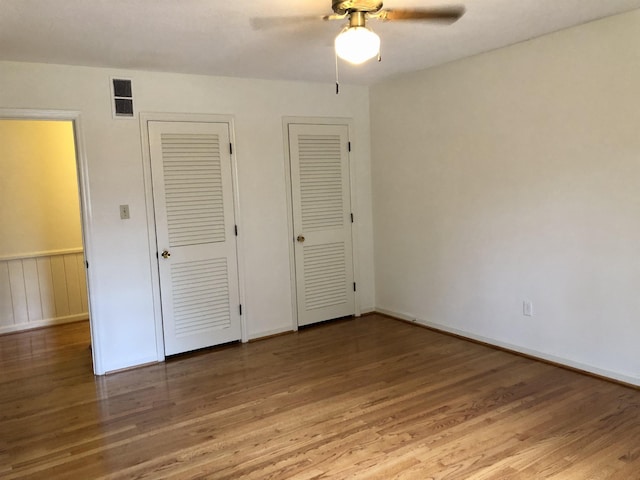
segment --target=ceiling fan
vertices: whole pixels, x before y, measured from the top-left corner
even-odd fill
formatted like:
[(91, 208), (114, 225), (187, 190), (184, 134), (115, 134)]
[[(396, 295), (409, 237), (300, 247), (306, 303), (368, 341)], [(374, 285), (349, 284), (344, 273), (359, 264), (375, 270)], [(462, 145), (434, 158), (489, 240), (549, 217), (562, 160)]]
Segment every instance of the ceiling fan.
[(335, 38), (335, 50), (337, 56), (353, 64), (360, 64), (374, 57), (379, 56), (380, 48), (380, 37), (365, 25), (368, 18), (382, 21), (423, 21), (450, 24), (458, 20), (465, 13), (465, 8), (460, 5), (416, 9), (383, 9), (383, 2), (376, 0), (332, 0), (332, 6), (333, 14), (321, 16), (265, 17), (252, 19), (252, 24), (257, 30), (281, 25), (313, 20), (340, 20), (347, 19), (348, 23)]

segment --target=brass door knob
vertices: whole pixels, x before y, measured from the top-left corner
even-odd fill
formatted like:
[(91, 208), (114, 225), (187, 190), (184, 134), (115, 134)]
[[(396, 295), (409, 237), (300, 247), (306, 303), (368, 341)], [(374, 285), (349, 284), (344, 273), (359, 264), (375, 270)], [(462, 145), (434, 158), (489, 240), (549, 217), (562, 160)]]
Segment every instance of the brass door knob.
[(167, 259), (170, 255), (170, 253), (166, 250), (164, 250), (161, 255), (164, 259)]
[(303, 243), (305, 241), (305, 237), (302, 235), (298, 235), (297, 237), (297, 241), (301, 243)]

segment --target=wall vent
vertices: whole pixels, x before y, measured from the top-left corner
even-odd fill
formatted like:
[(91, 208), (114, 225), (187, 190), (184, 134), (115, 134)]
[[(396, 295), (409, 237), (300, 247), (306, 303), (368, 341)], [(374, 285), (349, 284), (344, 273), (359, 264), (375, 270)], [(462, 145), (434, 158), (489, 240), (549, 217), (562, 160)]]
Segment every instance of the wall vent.
[(134, 112), (132, 90), (132, 83), (130, 79), (120, 79), (112, 78), (111, 84), (112, 88), (113, 108), (113, 113), (114, 117), (134, 117)]

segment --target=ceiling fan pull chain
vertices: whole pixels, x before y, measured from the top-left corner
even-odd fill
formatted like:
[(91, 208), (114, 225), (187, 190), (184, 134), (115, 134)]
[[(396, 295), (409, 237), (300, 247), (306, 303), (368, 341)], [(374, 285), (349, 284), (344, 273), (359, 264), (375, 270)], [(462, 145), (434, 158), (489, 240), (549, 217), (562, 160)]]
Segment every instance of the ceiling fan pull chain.
[(336, 52), (335, 54), (335, 64), (336, 84), (336, 95), (340, 94), (339, 93), (339, 81), (338, 62), (338, 56)]

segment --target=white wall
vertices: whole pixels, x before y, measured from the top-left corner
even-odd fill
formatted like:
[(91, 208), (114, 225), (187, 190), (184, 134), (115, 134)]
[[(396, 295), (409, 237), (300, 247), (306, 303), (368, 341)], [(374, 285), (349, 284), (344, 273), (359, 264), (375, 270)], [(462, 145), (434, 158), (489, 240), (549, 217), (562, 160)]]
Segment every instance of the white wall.
[[(144, 189), (140, 126), (137, 119), (113, 119), (111, 113), (109, 78), (114, 75), (132, 79), (135, 107), (138, 112), (168, 112), (230, 114), (234, 116), (240, 197), (240, 249), (244, 259), (246, 295), (245, 312), (250, 337), (291, 329), (292, 322), (289, 259), (282, 122), (282, 116), (316, 116), (349, 117), (354, 118), (353, 142), (357, 147), (352, 156), (357, 174), (359, 261), (361, 272), (359, 295), (362, 310), (373, 309), (372, 238), (370, 194), (368, 89), (344, 86), (340, 96), (336, 96), (332, 85), (238, 79), (80, 67), (0, 62), (0, 108), (59, 109), (80, 111), (88, 165), (92, 243), (89, 247), (93, 323), (97, 329), (100, 370), (108, 371), (156, 360), (154, 318)], [(131, 220), (119, 220), (119, 204), (130, 204)]]
[[(428, 324), (640, 385), (640, 61), (640, 11), (635, 11), (383, 83), (371, 88), (376, 304), (379, 309), (399, 313)], [(522, 316), (524, 299), (533, 301), (534, 317)]]

